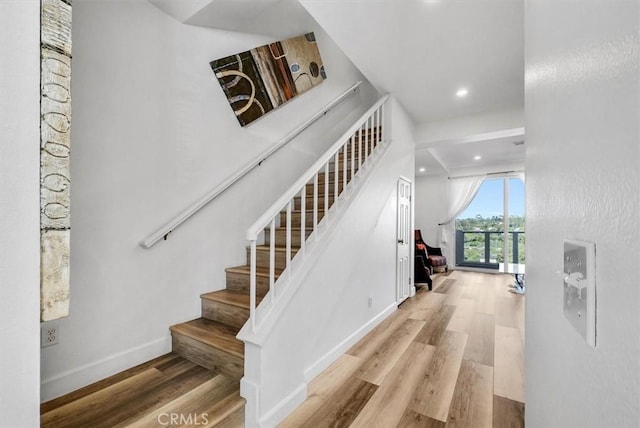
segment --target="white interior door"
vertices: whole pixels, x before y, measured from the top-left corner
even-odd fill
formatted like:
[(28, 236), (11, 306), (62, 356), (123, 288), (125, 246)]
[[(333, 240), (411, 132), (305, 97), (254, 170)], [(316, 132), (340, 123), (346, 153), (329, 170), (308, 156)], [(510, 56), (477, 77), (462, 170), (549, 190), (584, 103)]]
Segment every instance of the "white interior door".
[(411, 233), (412, 229), (411, 218), (411, 183), (404, 179), (400, 178), (398, 182), (397, 232), (397, 246), (396, 291), (397, 302), (400, 303), (410, 296), (412, 263), (411, 262)]

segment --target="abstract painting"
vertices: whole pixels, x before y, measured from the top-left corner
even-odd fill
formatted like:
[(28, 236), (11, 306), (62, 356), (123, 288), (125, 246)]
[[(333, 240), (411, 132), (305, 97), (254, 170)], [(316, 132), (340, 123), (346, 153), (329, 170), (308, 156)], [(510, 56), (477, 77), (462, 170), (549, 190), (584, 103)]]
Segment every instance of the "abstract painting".
[(71, 86), (71, 0), (41, 0), (41, 131), (40, 154), (40, 194), (41, 264), (41, 321), (48, 321), (69, 315), (70, 259), (70, 160)]
[(222, 88), (241, 126), (245, 126), (291, 99), (319, 84), (327, 78), (314, 33), (312, 32), (300, 36), (262, 46), (234, 55), (212, 61), (210, 65)]

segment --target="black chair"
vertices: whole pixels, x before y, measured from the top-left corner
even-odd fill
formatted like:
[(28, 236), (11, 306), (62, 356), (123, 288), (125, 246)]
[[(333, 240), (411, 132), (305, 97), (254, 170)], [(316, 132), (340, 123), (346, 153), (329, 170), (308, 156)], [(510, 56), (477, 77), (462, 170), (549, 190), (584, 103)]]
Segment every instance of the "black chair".
[(427, 253), (427, 247), (423, 240), (422, 240), (420, 231), (416, 230), (414, 234), (415, 239), (414, 266), (414, 284), (427, 284), (429, 290), (432, 290), (432, 283), (431, 274), (433, 273)]
[(431, 268), (428, 265), (428, 258), (427, 258), (424, 250), (419, 250), (416, 248), (414, 263), (414, 282), (416, 285), (421, 284), (427, 284), (429, 290), (432, 290)]
[(432, 275), (435, 271), (440, 272), (448, 272), (447, 258), (442, 254), (441, 248), (437, 247), (432, 247), (426, 244), (422, 238), (420, 230), (414, 230), (414, 240), (416, 244), (416, 248), (421, 243), (425, 251), (428, 261), (427, 265), (430, 268)]

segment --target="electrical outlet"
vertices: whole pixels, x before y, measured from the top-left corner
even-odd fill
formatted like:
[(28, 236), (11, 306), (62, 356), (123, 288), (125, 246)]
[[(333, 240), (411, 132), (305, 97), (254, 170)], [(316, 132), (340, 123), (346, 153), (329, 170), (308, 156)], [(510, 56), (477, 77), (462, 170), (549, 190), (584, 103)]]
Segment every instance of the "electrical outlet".
[(57, 344), (59, 339), (59, 325), (57, 321), (49, 321), (41, 324), (41, 347), (46, 347)]

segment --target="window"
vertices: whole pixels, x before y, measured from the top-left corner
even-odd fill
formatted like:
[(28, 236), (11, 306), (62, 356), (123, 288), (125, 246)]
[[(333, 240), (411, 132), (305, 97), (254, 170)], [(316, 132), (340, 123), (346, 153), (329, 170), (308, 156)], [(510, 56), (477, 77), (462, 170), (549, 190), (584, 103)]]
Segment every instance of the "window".
[(525, 238), (524, 195), (524, 184), (519, 178), (502, 178), (498, 179), (488, 179), (484, 181), (474, 199), (464, 212), (456, 220), (456, 265), (463, 266), (497, 269), (504, 263), (515, 263), (524, 264), (525, 260), (524, 242)]

